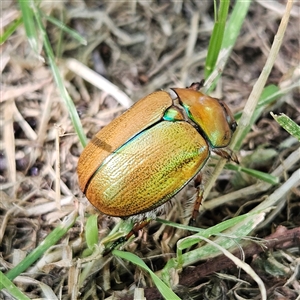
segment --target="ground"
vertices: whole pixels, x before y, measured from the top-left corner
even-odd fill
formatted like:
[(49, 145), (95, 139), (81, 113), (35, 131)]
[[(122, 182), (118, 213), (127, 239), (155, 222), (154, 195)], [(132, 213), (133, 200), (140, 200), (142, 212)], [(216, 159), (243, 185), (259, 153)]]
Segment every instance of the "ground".
[[(22, 22), (1, 46), (1, 130), (0, 171), (1, 196), (0, 209), (0, 270), (5, 274), (27, 255), (34, 252), (53, 231), (61, 226), (66, 215), (75, 218), (69, 229), (44, 253), (37, 255), (38, 263), (33, 262), (14, 281), (15, 285), (31, 299), (41, 298), (54, 299), (133, 299), (131, 291), (141, 287), (147, 299), (162, 299), (150, 276), (135, 265), (111, 255), (94, 257), (89, 265), (79, 260), (86, 249), (86, 221), (89, 216), (96, 215), (99, 241), (121, 220), (104, 215), (90, 205), (79, 188), (76, 170), (79, 156), (83, 148), (72, 124), (69, 111), (56, 85), (47, 56), (42, 46), (42, 37), (39, 32), (38, 56), (32, 49)], [(42, 1), (40, 7), (44, 15), (42, 19), (55, 55), (55, 60), (64, 84), (78, 112), (85, 134), (89, 140), (104, 126), (124, 111), (127, 104), (121, 106), (104, 82), (98, 87), (89, 81), (80, 65), (71, 66), (72, 58), (101, 75), (125, 93), (118, 98), (135, 102), (153, 91), (175, 87), (185, 87), (204, 78), (205, 59), (214, 23), (213, 1)], [(262, 106), (255, 121), (236, 152), (241, 166), (276, 176), (278, 182), (270, 183), (236, 170), (224, 170), (218, 177), (200, 209), (197, 227), (208, 228), (259, 207), (264, 211), (264, 219), (259, 219), (249, 235), (258, 240), (238, 239), (239, 248), (230, 251), (251, 266), (265, 285), (269, 299), (299, 299), (300, 287), (299, 276), (300, 204), (300, 157), (299, 142), (278, 125), (269, 112), (284, 113), (298, 124), (300, 123), (299, 53), (300, 7), (297, 1), (293, 7), (282, 45), (265, 85), (281, 92), (273, 101)], [(211, 95), (226, 102), (238, 120), (270, 54), (272, 44), (285, 9), (285, 1), (254, 1), (250, 6), (239, 35), (218, 83)], [(262, 299), (255, 280), (222, 254), (217, 257), (198, 257), (172, 274), (173, 290), (183, 299)], [(135, 240), (127, 244), (125, 250), (137, 254), (154, 271), (159, 273), (170, 259), (176, 257), (177, 242), (192, 233), (153, 220)], [(196, 194), (192, 182), (172, 200), (167, 213), (159, 217), (180, 224), (187, 224), (186, 206)], [(15, 1), (3, 1), (2, 8), (1, 34), (22, 15), (20, 9)], [(86, 46), (45, 17), (52, 16), (79, 33), (87, 42)], [(211, 158), (202, 178), (205, 188), (215, 165), (215, 160)], [(0, 291), (0, 299), (12, 299), (6, 291)], [(196, 249), (202, 245), (195, 245), (188, 252)]]

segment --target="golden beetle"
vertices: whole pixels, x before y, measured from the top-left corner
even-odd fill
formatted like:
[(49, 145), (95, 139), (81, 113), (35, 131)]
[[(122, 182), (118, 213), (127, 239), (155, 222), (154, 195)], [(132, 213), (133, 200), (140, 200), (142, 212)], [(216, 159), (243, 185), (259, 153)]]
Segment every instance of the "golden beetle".
[(127, 217), (148, 212), (160, 206), (168, 201), (199, 173), (210, 155), (211, 151), (225, 158), (237, 161), (236, 157), (231, 150), (226, 148), (231, 140), (232, 134), (237, 126), (232, 114), (227, 105), (223, 102), (199, 92), (200, 83), (194, 83), (188, 88), (172, 88), (169, 92), (163, 91), (157, 91), (143, 98), (101, 130), (96, 135), (86, 147), (80, 156), (77, 169), (80, 187), (90, 202), (100, 211), (110, 216)]

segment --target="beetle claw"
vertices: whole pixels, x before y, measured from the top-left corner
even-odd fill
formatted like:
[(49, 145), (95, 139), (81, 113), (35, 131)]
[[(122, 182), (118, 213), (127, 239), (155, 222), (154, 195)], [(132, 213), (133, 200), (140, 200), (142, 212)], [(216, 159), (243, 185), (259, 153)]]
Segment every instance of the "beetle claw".
[(228, 161), (232, 161), (238, 164), (239, 164), (238, 158), (236, 154), (230, 149), (228, 148), (224, 148), (226, 149), (213, 149), (212, 151), (216, 154), (222, 157), (223, 158), (227, 159)]

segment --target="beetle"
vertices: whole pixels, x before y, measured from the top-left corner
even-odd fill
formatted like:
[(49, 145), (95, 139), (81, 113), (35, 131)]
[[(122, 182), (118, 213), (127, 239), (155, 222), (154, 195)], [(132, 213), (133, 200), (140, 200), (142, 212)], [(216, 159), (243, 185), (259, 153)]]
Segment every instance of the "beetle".
[(237, 125), (229, 108), (224, 102), (204, 94), (198, 91), (202, 83), (194, 83), (188, 88), (173, 88), (168, 91), (156, 91), (141, 99), (121, 115), (99, 131), (84, 149), (79, 159), (77, 169), (80, 188), (89, 200), (98, 210), (107, 215), (124, 218), (149, 212), (154, 210), (166, 203), (194, 178), (201, 170), (210, 156), (211, 152), (230, 160), (237, 161), (235, 154), (227, 148)]

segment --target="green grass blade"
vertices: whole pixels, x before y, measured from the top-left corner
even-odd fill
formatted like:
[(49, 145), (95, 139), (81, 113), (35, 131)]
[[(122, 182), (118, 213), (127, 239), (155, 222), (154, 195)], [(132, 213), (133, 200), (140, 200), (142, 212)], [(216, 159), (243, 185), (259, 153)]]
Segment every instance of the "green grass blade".
[(87, 220), (86, 224), (85, 231), (86, 240), (88, 248), (92, 250), (94, 247), (94, 246), (98, 244), (98, 228), (97, 215), (91, 215)]
[(75, 130), (83, 147), (87, 144), (86, 136), (85, 136), (80, 119), (77, 112), (76, 108), (71, 98), (66, 89), (58, 68), (55, 62), (55, 57), (48, 37), (42, 22), (41, 15), (42, 15), (39, 9), (34, 5), (35, 16), (38, 26), (39, 30), (43, 33), (43, 41), (44, 47), (52, 72), (54, 79), (59, 90), (60, 94), (66, 105), (69, 112), (70, 117)]
[(228, 21), (225, 29), (220, 53), (222, 53), (222, 57), (218, 56), (218, 61), (214, 68), (214, 70), (207, 79), (206, 84), (203, 90), (206, 93), (208, 93), (214, 89), (216, 83), (221, 75), (221, 74), (232, 51), (233, 47), (240, 32), (241, 27), (247, 14), (249, 7), (251, 3), (251, 0), (236, 0), (234, 7)]
[(216, 18), (215, 23), (212, 34), (209, 44), (208, 50), (208, 54), (206, 60), (205, 67), (205, 71), (204, 76), (206, 80), (208, 76), (209, 76), (215, 67), (216, 62), (218, 58), (222, 43), (223, 39), (228, 12), (230, 1), (228, 0), (222, 0), (220, 1), (220, 5)]
[(67, 26), (62, 22), (51, 16), (48, 16), (41, 12), (42, 16), (47, 20), (58, 27), (59, 28), (73, 38), (83, 45), (87, 45), (87, 43), (86, 39), (82, 37), (79, 33)]
[(22, 17), (28, 41), (31, 47), (37, 56), (39, 56), (38, 49), (38, 37), (36, 27), (35, 20), (32, 8), (29, 6), (34, 5), (32, 0), (28, 0), (30, 1), (19, 0), (18, 2), (22, 13)]
[(266, 182), (272, 185), (278, 184), (279, 182), (279, 178), (270, 174), (252, 169), (240, 166), (241, 165), (226, 164), (224, 169), (233, 170), (237, 172), (243, 172), (254, 177), (258, 179)]
[[(238, 216), (231, 219), (226, 220), (209, 228), (205, 229), (201, 229), (201, 228), (184, 225), (172, 222), (162, 219), (157, 218), (156, 221), (176, 228), (190, 231), (194, 231), (198, 233), (184, 239), (181, 239), (178, 245), (178, 249), (183, 250), (194, 245), (192, 241), (194, 237), (197, 241), (196, 242), (197, 244), (199, 240), (198, 238), (199, 236), (208, 238), (213, 235), (217, 235), (226, 230), (230, 228), (249, 217), (257, 214), (260, 212), (251, 212), (253, 213), (249, 213)], [(190, 239), (190, 241), (186, 244), (184, 240), (186, 239)]]
[(234, 228), (234, 233), (229, 234), (230, 238), (227, 236), (221, 236), (216, 238), (214, 242), (226, 249), (237, 245), (240, 240), (246, 236), (260, 223), (264, 220), (265, 212), (261, 212), (254, 215), (252, 213), (243, 215), (223, 222), (206, 230), (186, 238), (180, 240), (177, 244), (178, 252), (177, 251), (178, 257), (170, 259), (162, 271), (162, 277), (165, 282), (170, 282), (170, 270), (174, 268), (179, 269), (186, 266), (191, 265), (200, 260), (206, 260), (219, 254), (219, 250), (213, 246), (208, 244), (194, 250), (182, 254), (181, 249), (191, 246), (199, 242), (199, 238), (204, 237), (206, 238), (212, 235), (218, 234), (226, 229), (230, 231)]
[(249, 213), (251, 214), (246, 214), (238, 216), (228, 220), (226, 220), (209, 228), (205, 229), (200, 228), (176, 223), (166, 220), (158, 218), (156, 218), (156, 221), (160, 222), (160, 223), (168, 225), (179, 229), (197, 232), (197, 234), (198, 234), (205, 237), (209, 237), (212, 235), (216, 235), (225, 230), (231, 227), (244, 220), (248, 217), (252, 215), (254, 215), (254, 213)]
[[(62, 238), (73, 225), (75, 221), (77, 216), (77, 212), (73, 212), (64, 222), (56, 227), (45, 239), (40, 245), (36, 248), (23, 260), (16, 266), (12, 269), (6, 273), (6, 277), (10, 280), (12, 280), (22, 273), (44, 254), (51, 246), (55, 245), (60, 238)], [(1, 280), (0, 282), (0, 291), (3, 287)]]
[(280, 124), (280, 126), (284, 128), (289, 134), (293, 136), (300, 141), (300, 126), (297, 124), (287, 116), (284, 114), (280, 114), (279, 116), (271, 112), (272, 117)]
[(170, 288), (152, 271), (139, 257), (132, 253), (117, 250), (112, 251), (113, 255), (117, 256), (131, 262), (136, 265), (148, 272), (157, 288), (165, 299), (180, 300), (180, 298), (173, 292), (171, 288)]
[(235, 44), (237, 37), (239, 36), (240, 30), (247, 14), (249, 7), (251, 3), (251, 0), (237, 0), (227, 24), (224, 34), (224, 38), (222, 42), (222, 47), (223, 49), (227, 49), (232, 48)]
[(0, 37), (0, 45), (1, 45), (13, 34), (20, 24), (22, 24), (23, 20), (22, 17), (21, 17), (13, 21), (7, 28), (6, 28), (4, 32)]
[(13, 282), (9, 279), (0, 271), (0, 284), (2, 287), (0, 286), (0, 289), (3, 288), (6, 289), (9, 294), (16, 299), (21, 300), (31, 300), (25, 294), (20, 291), (20, 289), (15, 286)]

